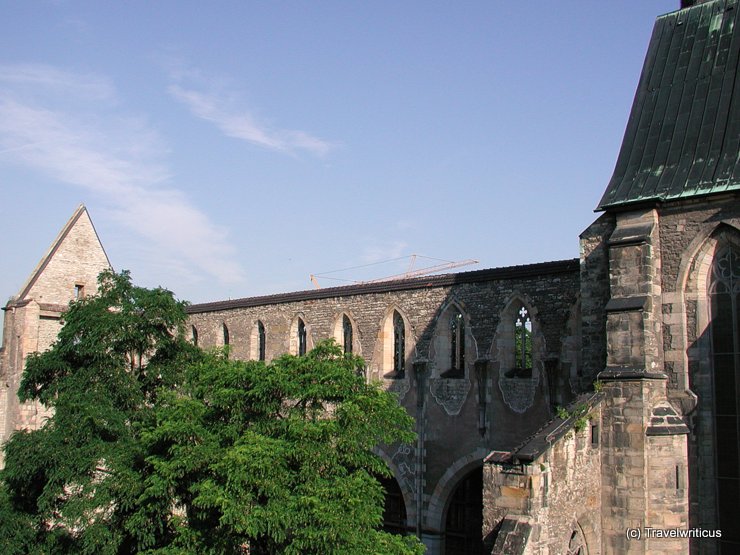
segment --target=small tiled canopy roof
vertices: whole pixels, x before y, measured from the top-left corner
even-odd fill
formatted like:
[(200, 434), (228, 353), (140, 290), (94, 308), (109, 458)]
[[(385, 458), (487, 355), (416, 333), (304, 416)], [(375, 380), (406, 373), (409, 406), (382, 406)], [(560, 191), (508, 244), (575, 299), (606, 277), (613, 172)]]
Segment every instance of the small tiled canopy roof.
[(620, 152), (613, 176), (598, 207), (603, 210), (646, 201), (663, 201), (740, 190), (740, 83), (738, 78), (740, 45), (739, 7), (738, 0), (712, 0), (659, 17), (656, 22)]

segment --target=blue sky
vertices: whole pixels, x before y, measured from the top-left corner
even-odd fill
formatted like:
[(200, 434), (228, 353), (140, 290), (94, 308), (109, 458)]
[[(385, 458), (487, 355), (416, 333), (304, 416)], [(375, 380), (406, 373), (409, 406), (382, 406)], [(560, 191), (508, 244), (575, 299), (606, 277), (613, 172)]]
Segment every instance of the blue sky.
[[(255, 1), (0, 1), (0, 215), (1, 297), (15, 294), (78, 204), (85, 202), (115, 269), (130, 269), (137, 284), (168, 287), (181, 298), (199, 302), (313, 288), (308, 276), (414, 254), (447, 260), (478, 259), (477, 269), (578, 257), (578, 234), (595, 218), (594, 209), (611, 176), (655, 17), (678, 8), (678, 0), (486, 2), (374, 1), (259, 2)], [(404, 271), (408, 260), (346, 271), (329, 277), (363, 280)], [(323, 287), (349, 283), (319, 278)]]

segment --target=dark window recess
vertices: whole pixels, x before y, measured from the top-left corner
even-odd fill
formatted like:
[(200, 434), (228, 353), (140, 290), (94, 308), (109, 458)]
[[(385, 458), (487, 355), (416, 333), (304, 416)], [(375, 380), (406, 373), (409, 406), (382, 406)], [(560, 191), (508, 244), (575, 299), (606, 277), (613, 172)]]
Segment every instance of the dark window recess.
[(450, 368), (440, 376), (444, 378), (463, 378), (465, 374), (465, 327), (464, 318), (461, 312), (457, 310), (452, 313), (449, 323), (450, 345)]
[[(740, 319), (740, 256), (734, 248), (727, 247), (718, 252), (713, 265), (709, 288), (711, 312), (711, 325), (714, 392), (715, 447), (717, 507), (719, 518), (719, 527), (722, 531), (720, 546), (721, 553), (736, 553), (740, 542), (740, 519), (736, 518), (740, 511)], [(676, 486), (680, 488), (680, 469), (676, 467)]]
[(350, 354), (353, 352), (353, 331), (352, 324), (348, 316), (344, 314), (342, 323), (343, 335), (343, 348), (345, 353)]
[(299, 318), (297, 328), (298, 352), (298, 356), (303, 356), (306, 354), (307, 340), (306, 329), (305, 324), (302, 319)]
[(258, 360), (265, 361), (265, 351), (266, 337), (264, 324), (260, 321), (258, 321)]
[(75, 284), (74, 287), (74, 299), (77, 300), (84, 298), (85, 294), (85, 289), (84, 285), (80, 284)]
[(396, 311), (393, 316), (394, 336), (393, 365), (393, 372), (396, 378), (403, 378), (405, 374), (405, 325), (403, 319), (400, 314)]
[(226, 347), (230, 344), (230, 337), (228, 328), (225, 322), (222, 326), (223, 336), (223, 342)]
[(198, 341), (199, 341), (197, 328), (193, 325), (191, 328), (192, 337), (192, 341), (195, 346), (198, 346)]

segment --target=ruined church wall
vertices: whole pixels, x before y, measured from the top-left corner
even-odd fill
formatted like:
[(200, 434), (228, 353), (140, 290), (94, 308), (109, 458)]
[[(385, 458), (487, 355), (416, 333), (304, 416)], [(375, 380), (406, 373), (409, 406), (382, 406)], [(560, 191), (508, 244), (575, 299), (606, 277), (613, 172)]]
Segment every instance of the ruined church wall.
[[(416, 418), (418, 394), (413, 362), (426, 362), (427, 378), (424, 383), (424, 407), (423, 411), (424, 443), (422, 482), (424, 504), (430, 508), (424, 521), (424, 529), (443, 530), (446, 502), (459, 481), (475, 466), (481, 467), (483, 456), (491, 449), (512, 449), (551, 418), (545, 360), (557, 363), (562, 354), (564, 339), (579, 345), (580, 338), (570, 337), (574, 330), (568, 327), (579, 294), (579, 274), (575, 267), (571, 272), (440, 286), (426, 286), (401, 290), (259, 304), (259, 299), (249, 299), (251, 306), (204, 311), (197, 305), (190, 307), (189, 324), (197, 329), (199, 345), (206, 348), (224, 344), (223, 325), (228, 327), (230, 354), (237, 359), (255, 358), (256, 322), (261, 320), (266, 330), (266, 360), (290, 351), (295, 319), (299, 315), (306, 324), (309, 348), (325, 338), (332, 337), (344, 313), (353, 321), (355, 340), (360, 346), (354, 349), (366, 359), (369, 378), (382, 380), (385, 386), (395, 392), (410, 414)], [(539, 344), (533, 376), (529, 378), (507, 378), (500, 363), (502, 337), (497, 337), (502, 317), (508, 318), (507, 308), (521, 300), (535, 318)], [(446, 322), (440, 323), (440, 317), (452, 303), (464, 314), (466, 321), (466, 366), (464, 376), (458, 379), (441, 378), (445, 361), (439, 361), (433, 347), (435, 335)], [(397, 380), (383, 379), (383, 345), (393, 339), (383, 332), (383, 323), (397, 309), (406, 321), (407, 362), (405, 378)], [(407, 499), (416, 499), (416, 450), (402, 447), (385, 455), (398, 467), (406, 469), (407, 475), (395, 476), (407, 489)], [(487, 374), (480, 391), (475, 368), (476, 361), (486, 361)], [(481, 404), (485, 404), (485, 417), (481, 431)], [(411, 514), (416, 508), (407, 507)]]

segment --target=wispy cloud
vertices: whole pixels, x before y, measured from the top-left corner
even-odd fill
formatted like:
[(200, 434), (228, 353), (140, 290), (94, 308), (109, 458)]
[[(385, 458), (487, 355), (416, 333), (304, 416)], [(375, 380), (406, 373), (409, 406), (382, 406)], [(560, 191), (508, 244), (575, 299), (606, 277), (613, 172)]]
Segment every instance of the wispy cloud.
[(108, 80), (98, 76), (86, 74), (73, 74), (49, 66), (36, 64), (16, 64), (12, 65), (0, 65), (0, 82), (4, 87), (12, 87), (17, 92), (24, 89), (32, 94), (37, 93), (42, 89), (65, 95), (70, 99), (75, 98), (83, 100), (112, 100), (115, 96), (115, 91), (113, 86)]
[(304, 151), (319, 156), (324, 156), (334, 147), (332, 143), (314, 136), (307, 132), (299, 130), (280, 129), (258, 120), (234, 91), (224, 90), (224, 86), (215, 86), (216, 80), (204, 78), (198, 71), (177, 69), (170, 71), (171, 83), (168, 90), (172, 97), (185, 105), (193, 115), (215, 125), (223, 133), (227, 136), (245, 141), (263, 148), (290, 153)]
[(214, 224), (179, 191), (170, 185), (170, 172), (165, 161), (167, 149), (160, 137), (144, 118), (133, 116), (114, 108), (115, 89), (106, 79), (73, 73), (42, 65), (0, 65), (0, 161), (17, 163), (44, 173), (63, 183), (80, 187), (100, 198), (114, 218), (137, 236), (154, 245), (163, 262), (169, 258), (187, 261), (195, 273), (217, 278), (221, 283), (234, 283), (243, 280), (243, 271), (234, 261), (234, 252), (224, 229)]

